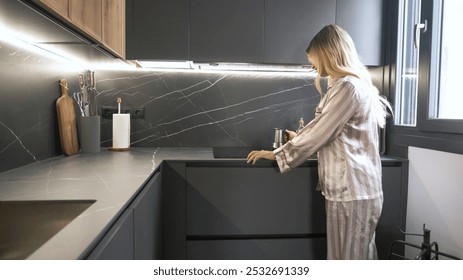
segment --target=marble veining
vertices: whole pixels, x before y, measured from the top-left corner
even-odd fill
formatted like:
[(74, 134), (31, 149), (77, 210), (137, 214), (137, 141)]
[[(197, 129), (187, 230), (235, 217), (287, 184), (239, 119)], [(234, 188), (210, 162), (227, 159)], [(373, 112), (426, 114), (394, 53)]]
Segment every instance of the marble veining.
[[(95, 70), (98, 106), (108, 105), (115, 106), (117, 97), (122, 97), (124, 107), (145, 107), (145, 118), (141, 120), (131, 120), (131, 147), (169, 147), (270, 146), (275, 126), (296, 130), (300, 116), (304, 118), (307, 122), (312, 119), (319, 96), (313, 85), (313, 78), (306, 75), (292, 75), (292, 76), (222, 72), (212, 73), (190, 72)], [(3, 42), (0, 46), (0, 94), (2, 98), (0, 105), (0, 172), (50, 158), (62, 154), (58, 129), (55, 103), (61, 94), (58, 80), (64, 78), (68, 80), (70, 94), (78, 91), (78, 71), (71, 69), (64, 63), (10, 45)], [(101, 147), (112, 146), (112, 119), (101, 119)]]
[[(146, 113), (146, 120), (132, 120), (131, 145), (136, 147), (169, 146), (209, 147), (214, 146), (251, 146), (266, 145), (267, 140), (263, 141), (263, 137), (271, 137), (274, 127), (287, 127), (294, 130), (300, 117), (304, 117), (308, 121), (312, 118), (314, 109), (319, 99), (319, 94), (314, 90), (313, 78), (302, 75), (291, 77), (274, 77), (225, 73), (187, 73), (155, 72), (151, 74), (132, 72), (133, 73), (113, 72), (111, 77), (107, 77), (108, 73), (100, 73), (104, 78), (97, 78), (100, 104), (114, 104), (115, 96), (122, 96), (126, 106), (145, 107)], [(103, 120), (102, 125), (102, 145), (111, 146), (111, 120)], [(136, 86), (130, 85), (134, 81), (138, 81)]]
[(36, 157), (25, 147), (19, 136), (18, 136), (14, 133), (12, 129), (11, 129), (1, 121), (0, 122), (0, 123), (3, 127), (7, 129), (15, 139), (10, 143), (5, 146), (1, 151), (0, 149), (0, 154), (2, 153), (12, 145), (17, 142), (21, 145), (26, 152), (36, 161), (38, 161)]

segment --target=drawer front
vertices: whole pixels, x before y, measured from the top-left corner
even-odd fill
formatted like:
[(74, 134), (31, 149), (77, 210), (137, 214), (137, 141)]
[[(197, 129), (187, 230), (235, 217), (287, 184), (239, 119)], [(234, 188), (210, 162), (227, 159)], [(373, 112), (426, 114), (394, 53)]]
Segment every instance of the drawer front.
[(228, 260), (244, 260), (248, 259), (263, 260), (299, 260), (326, 259), (326, 238), (302, 238), (300, 239), (260, 239), (238, 240), (201, 240), (187, 241), (187, 259)]
[(325, 219), (324, 200), (321, 193), (315, 191), (317, 180), (317, 168), (298, 168), (289, 172), (282, 174), (275, 168), (233, 167), (188, 167), (186, 171), (186, 236), (205, 235), (248, 235), (325, 233)]

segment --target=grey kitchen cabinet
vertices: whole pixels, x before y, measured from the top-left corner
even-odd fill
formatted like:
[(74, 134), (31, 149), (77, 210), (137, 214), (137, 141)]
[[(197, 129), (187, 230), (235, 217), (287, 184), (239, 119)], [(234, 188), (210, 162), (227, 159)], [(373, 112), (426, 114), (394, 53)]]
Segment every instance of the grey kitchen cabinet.
[(298, 259), (322, 259), (326, 257), (326, 238), (324, 201), (322, 196), (315, 191), (317, 179), (316, 163), (311, 161), (311, 166), (300, 167), (285, 174), (280, 174), (277, 167), (272, 165), (249, 166), (240, 162), (220, 161), (206, 162), (165, 162), (163, 168), (164, 204), (164, 256), (168, 259)]
[[(402, 162), (400, 165), (395, 162), (383, 162), (382, 174), (383, 192), (384, 201), (382, 213), (376, 231), (376, 242), (379, 259), (388, 259), (390, 243), (395, 240), (403, 240), (404, 236), (398, 229), (405, 230), (406, 224), (406, 205), (407, 207), (408, 162)], [(395, 246), (395, 252), (404, 255), (404, 247)]]
[(137, 260), (149, 260), (162, 259), (162, 225), (161, 208), (162, 204), (161, 189), (161, 181), (160, 174), (158, 171), (147, 184), (133, 202), (129, 208), (129, 209), (133, 209), (134, 223), (134, 258)]
[(356, 46), (357, 51), (362, 60), (365, 65), (374, 66), (382, 65), (383, 33), (383, 0), (341, 0), (336, 2), (336, 24), (345, 29), (351, 36)]
[(222, 260), (249, 259), (260, 260), (264, 259), (279, 260), (326, 259), (326, 238), (322, 237), (317, 238), (284, 238), (250, 239), (210, 240), (193, 240), (187, 241), (187, 259), (217, 259)]
[(196, 166), (192, 164), (186, 168), (186, 236), (187, 242), (186, 259), (308, 259), (312, 258), (321, 259), (326, 258), (326, 234), (324, 200), (316, 190), (317, 180), (317, 167), (301, 167), (284, 174), (280, 173), (277, 167), (232, 167)]
[(217, 63), (224, 62), (282, 64), (308, 64), (305, 50), (311, 40), (322, 27), (328, 24), (338, 24), (349, 32), (364, 63), (373, 66), (382, 64), (383, 31), (383, 0), (327, 0), (323, 1), (311, 0), (172, 0), (127, 0), (127, 59), (182, 60)]
[(191, 166), (186, 168), (186, 234), (191, 237), (219, 235), (223, 236), (260, 235), (288, 235), (318, 233), (325, 233), (324, 202), (319, 192), (315, 191), (317, 183), (317, 167), (300, 167), (282, 175), (277, 168), (263, 167), (259, 168), (241, 167), (201, 167)]
[(162, 173), (162, 185), (163, 201), (162, 208), (163, 218), (162, 222), (163, 240), (163, 255), (164, 259), (186, 259), (186, 216), (185, 191), (186, 183), (185, 179), (186, 167), (186, 162), (182, 161), (164, 161), (161, 167)]
[(322, 1), (316, 0), (265, 0), (265, 6), (264, 57), (264, 63), (289, 64), (308, 64), (306, 53), (306, 49), (311, 40), (320, 30), (324, 26), (335, 22), (336, 14), (336, 0), (326, 0)]
[[(318, 181), (316, 161), (308, 161), (301, 166), (283, 174), (279, 173), (278, 168), (274, 162), (259, 162), (252, 167), (243, 162), (224, 159), (212, 161), (165, 161), (162, 166), (163, 178), (163, 251), (165, 259), (326, 259), (326, 239), (324, 197), (314, 189)], [(406, 218), (408, 164), (407, 160), (382, 158), (384, 202), (382, 214), (376, 232), (376, 242), (380, 259), (387, 259), (391, 241), (404, 238), (397, 228), (405, 229)]]
[(140, 191), (129, 206), (116, 221), (90, 254), (87, 259), (116, 260), (146, 259), (150, 260), (162, 258), (161, 201), (161, 180), (160, 173), (156, 172), (153, 176)]
[(105, 235), (95, 248), (90, 254), (87, 259), (94, 260), (129, 260), (134, 259), (133, 232), (133, 210), (128, 208)]
[(189, 20), (189, 0), (127, 0), (127, 59), (175, 60), (189, 60), (188, 52)]
[(305, 51), (312, 38), (320, 31), (323, 26), (330, 24), (337, 24), (346, 30), (352, 37), (362, 61), (367, 65), (373, 66), (382, 65), (382, 52), (383, 0), (328, 0), (324, 1), (310, 0), (289, 0), (285, 1), (275, 0), (266, 0), (264, 48), (264, 63), (299, 64), (308, 64)]
[(263, 46), (264, 14), (265, 0), (190, 0), (190, 60), (202, 62), (262, 62), (263, 58)]

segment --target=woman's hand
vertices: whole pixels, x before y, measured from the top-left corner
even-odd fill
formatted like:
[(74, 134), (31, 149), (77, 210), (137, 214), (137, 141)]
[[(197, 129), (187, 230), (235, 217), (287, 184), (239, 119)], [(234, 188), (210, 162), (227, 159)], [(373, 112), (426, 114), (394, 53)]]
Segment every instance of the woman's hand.
[(274, 153), (271, 151), (262, 150), (260, 151), (251, 151), (247, 157), (247, 163), (251, 163), (253, 164), (259, 159), (275, 160), (276, 159)]

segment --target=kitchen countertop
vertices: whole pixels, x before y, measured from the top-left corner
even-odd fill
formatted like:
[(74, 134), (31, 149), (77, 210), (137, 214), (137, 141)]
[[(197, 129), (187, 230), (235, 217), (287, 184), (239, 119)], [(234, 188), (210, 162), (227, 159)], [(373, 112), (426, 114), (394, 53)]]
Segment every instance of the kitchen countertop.
[(80, 154), (68, 157), (60, 156), (1, 173), (0, 174), (0, 200), (72, 200), (81, 199), (97, 201), (33, 253), (27, 259), (80, 259), (86, 257), (96, 242), (128, 205), (133, 198), (143, 185), (158, 168), (164, 159), (184, 160), (193, 159), (213, 159), (212, 149), (166, 148), (135, 148), (125, 152), (111, 152), (104, 149), (99, 154)]
[[(28, 257), (28, 259), (81, 259), (86, 257), (98, 241), (129, 204), (141, 188), (150, 178), (164, 160), (200, 161), (207, 160), (234, 162), (246, 164), (243, 159), (214, 159), (212, 148), (133, 148), (129, 151), (121, 152), (111, 152), (105, 149), (97, 154), (80, 154), (72, 156), (60, 156), (4, 172), (0, 174), (0, 200), (4, 201), (17, 200), (97, 200), (92, 205)], [(397, 159), (384, 157), (382, 162), (397, 162)], [(258, 166), (268, 165), (270, 162), (262, 161)]]

